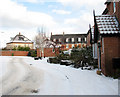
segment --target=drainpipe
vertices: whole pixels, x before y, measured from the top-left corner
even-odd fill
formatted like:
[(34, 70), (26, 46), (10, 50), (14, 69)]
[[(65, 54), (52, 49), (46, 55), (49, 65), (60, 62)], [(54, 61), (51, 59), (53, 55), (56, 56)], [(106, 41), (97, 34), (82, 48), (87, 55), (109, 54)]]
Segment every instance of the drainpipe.
[(99, 57), (99, 65), (98, 70), (101, 70), (101, 45), (99, 40), (98, 43), (99, 54), (98, 59)]

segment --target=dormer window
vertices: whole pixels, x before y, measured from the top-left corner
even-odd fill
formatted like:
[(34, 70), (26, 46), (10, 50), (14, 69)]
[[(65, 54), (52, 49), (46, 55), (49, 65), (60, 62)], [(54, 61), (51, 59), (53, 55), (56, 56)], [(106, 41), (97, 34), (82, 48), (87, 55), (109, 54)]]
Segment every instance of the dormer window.
[(19, 40), (24, 40), (24, 38), (23, 37), (19, 37)]

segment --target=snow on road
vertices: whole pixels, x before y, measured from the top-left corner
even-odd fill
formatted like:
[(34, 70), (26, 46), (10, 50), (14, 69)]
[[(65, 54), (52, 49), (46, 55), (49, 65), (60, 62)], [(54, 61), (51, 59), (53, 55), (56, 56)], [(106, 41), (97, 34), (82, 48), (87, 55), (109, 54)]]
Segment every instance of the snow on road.
[[(5, 72), (1, 73), (0, 73), (2, 77), (1, 78), (0, 85), (2, 85), (2, 90), (0, 90), (2, 93), (3, 94), (16, 95), (14, 94), (23, 95), (48, 95), (117, 95), (118, 93), (118, 80), (103, 76), (97, 75), (95, 70), (90, 70), (92, 71), (86, 70), (76, 69), (71, 67), (59, 65), (60, 64), (51, 64), (47, 63), (47, 58), (46, 58), (42, 60), (34, 60), (33, 58), (29, 57), (10, 57), (2, 56), (0, 59), (1, 65), (4, 67), (0, 68)], [(32, 93), (31, 91), (35, 89), (37, 89), (40, 91), (37, 93)]]

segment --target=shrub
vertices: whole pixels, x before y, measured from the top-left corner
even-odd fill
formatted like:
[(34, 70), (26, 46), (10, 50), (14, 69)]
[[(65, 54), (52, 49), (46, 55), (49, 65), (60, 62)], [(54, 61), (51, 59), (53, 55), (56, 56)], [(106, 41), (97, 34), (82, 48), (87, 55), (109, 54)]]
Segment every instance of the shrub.
[(35, 50), (31, 50), (28, 52), (28, 56), (37, 57), (37, 51)]
[(18, 45), (17, 50), (22, 51), (29, 51), (30, 49), (30, 47), (23, 47), (19, 46)]
[(74, 67), (77, 68), (87, 66), (87, 65), (92, 66), (93, 66), (95, 69), (97, 65), (95, 60), (93, 59), (92, 54), (92, 50), (89, 46), (88, 48), (79, 48), (81, 49), (77, 48), (74, 48), (72, 51), (70, 58), (74, 63)]
[(14, 53), (12, 53), (12, 56), (14, 56)]

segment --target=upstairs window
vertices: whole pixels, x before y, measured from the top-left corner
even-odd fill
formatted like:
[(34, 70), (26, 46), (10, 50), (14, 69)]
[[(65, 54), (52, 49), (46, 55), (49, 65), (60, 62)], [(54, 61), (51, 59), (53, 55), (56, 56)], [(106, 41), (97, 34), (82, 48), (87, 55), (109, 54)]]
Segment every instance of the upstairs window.
[(72, 42), (74, 42), (74, 38), (72, 38)]
[(79, 36), (78, 41), (79, 42), (81, 42), (81, 38)]
[(86, 41), (86, 36), (85, 38), (85, 43)]
[(59, 42), (61, 42), (61, 38), (59, 38)]
[(56, 39), (53, 39), (54, 42), (56, 42)]
[(69, 38), (66, 38), (66, 42), (69, 42)]
[(113, 2), (113, 8), (114, 14), (116, 11), (116, 4), (117, 3)]
[(23, 37), (19, 37), (18, 41), (19, 40), (24, 40), (24, 38)]

